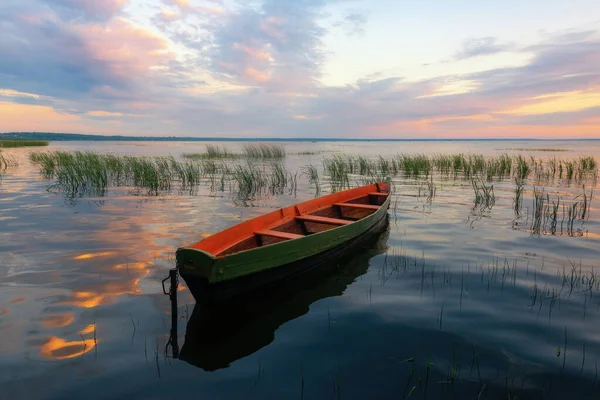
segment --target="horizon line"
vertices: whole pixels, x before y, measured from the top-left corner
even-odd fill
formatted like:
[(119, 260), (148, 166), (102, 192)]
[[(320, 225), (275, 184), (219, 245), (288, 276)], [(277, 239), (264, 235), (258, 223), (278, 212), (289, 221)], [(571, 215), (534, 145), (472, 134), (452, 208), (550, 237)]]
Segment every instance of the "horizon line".
[[(196, 141), (259, 141), (346, 141), (593, 141), (600, 140), (600, 137), (596, 138), (534, 138), (530, 137), (522, 138), (462, 138), (458, 137), (446, 138), (354, 138), (325, 137), (327, 138), (299, 137), (282, 138), (268, 137), (227, 137), (205, 136), (198, 137), (186, 136), (142, 136), (99, 134), (75, 133), (50, 132), (28, 131), (13, 131), (11, 132), (0, 132), (0, 137), (5, 136), (29, 134), (32, 135), (50, 135), (73, 136), (95, 138), (116, 138), (129, 139), (137, 141), (144, 141), (163, 140), (168, 139), (181, 141), (185, 140)], [(61, 141), (61, 139), (45, 139), (49, 140)], [(62, 141), (68, 141), (63, 138)]]

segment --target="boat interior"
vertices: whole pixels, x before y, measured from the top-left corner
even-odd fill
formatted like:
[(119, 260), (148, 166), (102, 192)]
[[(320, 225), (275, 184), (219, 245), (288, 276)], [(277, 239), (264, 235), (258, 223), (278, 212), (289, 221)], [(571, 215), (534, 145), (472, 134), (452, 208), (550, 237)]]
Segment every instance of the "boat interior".
[(253, 235), (216, 255), (226, 255), (240, 251), (302, 237), (352, 223), (365, 217), (377, 211), (387, 196), (386, 194), (376, 192), (340, 203), (334, 203), (313, 212), (305, 213), (300, 212), (293, 218), (271, 227), (254, 231)]
[(245, 222), (216, 234), (190, 247), (206, 251), (216, 256), (223, 256), (263, 246), (300, 238), (352, 223), (376, 212), (384, 203), (389, 195), (388, 191), (379, 190), (378, 184), (367, 187), (369, 191), (351, 190), (345, 197), (342, 192), (309, 201), (293, 206), (284, 208), (277, 212), (272, 213)]

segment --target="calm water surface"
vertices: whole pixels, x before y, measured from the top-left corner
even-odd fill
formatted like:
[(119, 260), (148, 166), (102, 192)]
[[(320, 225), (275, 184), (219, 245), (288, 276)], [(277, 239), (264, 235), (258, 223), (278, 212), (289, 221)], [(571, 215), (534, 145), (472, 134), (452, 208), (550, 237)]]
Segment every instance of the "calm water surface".
[[(489, 156), (505, 153), (572, 159), (586, 154), (600, 159), (600, 142), (487, 142), (285, 143), (287, 171), (300, 172), (296, 194), (261, 197), (242, 204), (226, 192), (213, 193), (204, 185), (194, 196), (175, 192), (148, 197), (126, 188), (112, 188), (106, 197), (67, 199), (27, 161), (31, 149), (8, 149), (20, 166), (2, 174), (0, 193), (0, 398), (17, 399), (207, 398), (282, 399), (443, 398), (506, 399), (508, 395), (523, 398), (600, 398), (597, 358), (600, 354), (600, 216), (597, 178), (579, 182), (527, 180), (520, 215), (514, 214), (514, 180), (494, 181), (495, 205), (474, 208), (471, 182), (434, 177), (435, 197), (428, 196), (424, 179), (393, 177), (396, 191), (386, 228), (333, 266), (331, 271), (303, 279), (263, 300), (229, 309), (214, 310), (198, 309), (182, 281), (179, 292), (178, 331), (181, 359), (172, 359), (172, 348), (164, 355), (171, 327), (170, 299), (162, 294), (161, 281), (174, 265), (174, 249), (246, 219), (316, 196), (301, 171), (306, 164), (322, 165), (322, 158), (338, 153), (359, 154), (373, 158), (401, 153), (471, 153)], [(588, 197), (594, 188), (588, 218), (574, 222), (573, 231), (559, 228), (555, 234), (532, 234), (533, 186), (568, 204), (582, 200), (583, 183)], [(91, 150), (132, 155), (171, 155), (204, 150), (204, 143), (165, 143), (57, 142), (42, 150)], [(560, 147), (564, 152), (528, 150)], [(234, 151), (239, 143), (223, 143)]]

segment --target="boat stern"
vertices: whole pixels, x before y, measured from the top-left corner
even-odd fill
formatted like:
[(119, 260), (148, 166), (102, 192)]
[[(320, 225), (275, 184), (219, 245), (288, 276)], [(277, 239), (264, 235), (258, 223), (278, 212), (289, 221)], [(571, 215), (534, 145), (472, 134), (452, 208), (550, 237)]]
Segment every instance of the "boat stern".
[(210, 281), (213, 274), (213, 268), (216, 262), (216, 258), (211, 254), (198, 249), (183, 247), (176, 250), (176, 262), (177, 268), (180, 274), (186, 281), (189, 279), (194, 279)]

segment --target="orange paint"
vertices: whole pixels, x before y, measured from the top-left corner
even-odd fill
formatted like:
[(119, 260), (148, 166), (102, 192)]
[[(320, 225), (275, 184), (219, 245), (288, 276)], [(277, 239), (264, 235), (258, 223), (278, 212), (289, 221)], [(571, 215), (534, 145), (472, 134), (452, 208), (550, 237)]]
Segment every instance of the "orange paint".
[[(297, 215), (309, 214), (323, 208), (329, 207), (334, 203), (343, 203), (353, 199), (367, 195), (378, 191), (378, 186), (373, 184), (328, 195), (314, 199), (275, 211), (241, 223), (224, 230), (188, 247), (201, 250), (214, 255), (218, 254), (224, 250), (254, 235), (254, 231), (267, 230), (272, 227), (294, 219)], [(390, 184), (379, 184), (381, 186)]]

